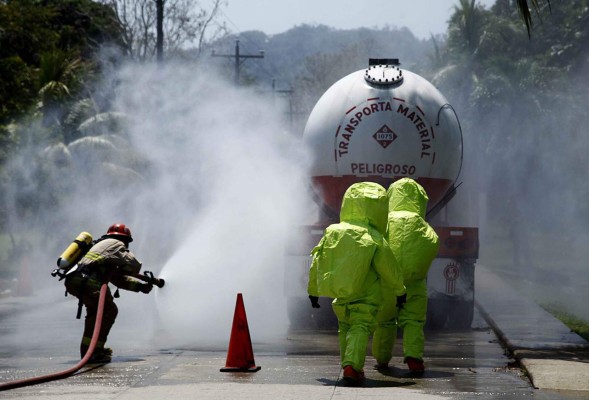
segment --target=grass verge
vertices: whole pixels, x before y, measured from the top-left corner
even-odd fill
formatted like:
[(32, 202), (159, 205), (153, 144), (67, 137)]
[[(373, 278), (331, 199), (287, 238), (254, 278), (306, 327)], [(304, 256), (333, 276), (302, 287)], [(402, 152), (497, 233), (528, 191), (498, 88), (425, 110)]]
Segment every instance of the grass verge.
[(589, 322), (581, 319), (563, 310), (563, 308), (557, 304), (540, 304), (544, 309), (553, 315), (571, 329), (571, 331), (577, 334), (585, 339), (589, 341)]

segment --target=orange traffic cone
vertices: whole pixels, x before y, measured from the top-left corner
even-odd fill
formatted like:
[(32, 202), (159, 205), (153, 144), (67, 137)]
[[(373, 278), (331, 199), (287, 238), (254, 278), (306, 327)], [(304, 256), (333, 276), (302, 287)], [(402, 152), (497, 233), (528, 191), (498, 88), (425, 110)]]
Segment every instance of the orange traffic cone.
[(33, 290), (31, 282), (31, 277), (29, 269), (28, 259), (25, 255), (22, 259), (21, 267), (20, 268), (17, 288), (16, 295), (20, 297), (25, 297), (33, 295)]
[(221, 372), (256, 372), (262, 368), (255, 365), (254, 357), (243, 300), (242, 294), (238, 293), (229, 345), (227, 358), (225, 367), (220, 369)]

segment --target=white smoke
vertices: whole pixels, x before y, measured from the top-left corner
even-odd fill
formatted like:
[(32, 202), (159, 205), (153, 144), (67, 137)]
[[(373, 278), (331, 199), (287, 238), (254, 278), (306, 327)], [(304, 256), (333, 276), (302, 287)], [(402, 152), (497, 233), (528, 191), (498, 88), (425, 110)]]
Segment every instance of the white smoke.
[[(589, 252), (586, 244), (589, 237), (585, 221), (588, 214), (586, 175), (587, 166), (586, 149), (589, 144), (584, 130), (589, 120), (586, 113), (587, 95), (583, 97), (564, 84), (557, 86), (549, 99), (542, 98), (542, 110), (533, 110), (536, 103), (533, 90), (518, 92), (516, 97), (506, 98), (502, 107), (494, 107), (491, 114), (469, 109), (481, 119), (476, 120), (465, 111), (468, 107), (456, 107), (463, 122), (465, 151), (461, 178), (464, 182), (449, 207), (452, 211), (452, 223), (479, 227), (480, 253), (478, 264), (484, 265), (518, 290), (542, 305), (552, 305), (581, 319), (589, 320), (589, 309), (583, 295), (589, 288), (589, 274), (585, 265)], [(563, 82), (572, 82), (579, 77), (569, 75)]]
[[(288, 324), (283, 286), (284, 266), (282, 261), (292, 227), (301, 222), (307, 203), (306, 155), (296, 136), (287, 131), (281, 109), (268, 100), (270, 96), (232, 87), (214, 75), (196, 72), (187, 66), (170, 65), (165, 67), (129, 67), (122, 71), (118, 105), (121, 111), (132, 117), (132, 138), (157, 167), (156, 178), (138, 201), (138, 207), (144, 211), (139, 228), (154, 242), (161, 238), (172, 255), (157, 272), (166, 280), (165, 288), (157, 290), (157, 331), (165, 335), (167, 345), (196, 345), (204, 343), (226, 344), (231, 327), (237, 293), (243, 293), (251, 334), (256, 339), (284, 333)], [(143, 243), (137, 250), (138, 255), (158, 243)], [(174, 235), (172, 243), (164, 235)]]
[[(111, 77), (117, 94), (114, 110), (126, 115), (128, 137), (132, 150), (122, 152), (126, 162), (136, 166), (142, 177), (127, 186), (110, 187), (90, 169), (82, 173), (82, 182), (68, 186), (71, 201), (45, 214), (36, 222), (42, 231), (55, 232), (32, 252), (31, 272), (34, 276), (35, 297), (43, 296), (43, 303), (60, 305), (44, 312), (52, 320), (74, 317), (77, 300), (70, 296), (64, 299), (62, 283), (48, 276), (61, 250), (82, 231), (90, 231), (96, 239), (114, 222), (124, 222), (131, 228), (134, 238), (129, 249), (144, 263), (144, 268), (165, 279), (165, 286), (147, 295), (122, 291), (118, 300), (119, 315), (109, 337), (108, 346), (143, 346), (151, 340), (164, 347), (213, 345), (217, 347), (226, 346), (230, 333), (237, 293), (243, 294), (252, 341), (284, 336), (288, 325), (284, 292), (284, 256), (293, 227), (303, 223), (309, 212), (307, 154), (299, 140), (301, 133), (289, 132), (283, 107), (275, 103), (271, 93), (257, 93), (254, 89), (238, 88), (215, 74), (190, 65), (168, 64), (164, 66), (128, 64)], [(42, 347), (43, 337), (34, 336), (31, 341)], [(75, 335), (81, 337), (83, 322), (74, 320), (80, 326)], [(63, 332), (55, 332), (47, 337), (64, 337)], [(77, 352), (77, 342), (71, 348)]]

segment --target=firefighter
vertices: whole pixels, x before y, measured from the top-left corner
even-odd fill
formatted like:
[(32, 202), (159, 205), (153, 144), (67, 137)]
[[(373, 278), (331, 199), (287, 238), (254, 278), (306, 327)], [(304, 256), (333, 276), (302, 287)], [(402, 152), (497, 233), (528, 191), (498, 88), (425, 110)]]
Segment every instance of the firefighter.
[(309, 273), (308, 292), (312, 307), (319, 308), (318, 297), (323, 296), (333, 298), (332, 307), (338, 320), (338, 333), (341, 361), (344, 380), (350, 385), (359, 385), (363, 382), (366, 351), (369, 338), (376, 327), (376, 315), (382, 300), (381, 284), (397, 295), (402, 295), (404, 291), (401, 272), (390, 248), (384, 237), (386, 229), (387, 203), (386, 191), (381, 185), (371, 182), (360, 182), (350, 186), (344, 195), (340, 213), (340, 222), (328, 226), (319, 244), (312, 250), (313, 260)]
[(379, 369), (388, 368), (388, 364), (391, 359), (397, 333), (397, 327), (402, 328), (404, 362), (412, 373), (422, 374), (425, 370), (423, 361), (424, 343), (424, 327), (426, 318), (427, 300), (426, 278), (432, 262), (438, 253), (439, 239), (432, 227), (425, 220), (428, 197), (423, 187), (411, 178), (402, 178), (391, 185), (387, 191), (389, 200), (388, 223), (386, 238), (401, 268), (406, 289), (406, 295), (396, 299), (393, 293), (389, 294), (378, 314), (378, 326), (373, 337), (372, 352)]
[[(140, 282), (127, 275), (139, 274), (142, 264), (128, 248), (133, 239), (130, 229), (125, 224), (117, 223), (110, 226), (105, 235), (95, 241), (90, 249), (72, 270), (67, 273), (65, 281), (66, 291), (79, 298), (78, 319), (80, 316), (82, 303), (85, 307), (86, 311), (84, 331), (80, 347), (81, 358), (84, 358), (89, 347), (92, 338), (98, 306), (101, 286), (106, 282), (110, 282), (119, 288), (136, 292), (148, 293), (153, 289), (153, 284)], [(101, 326), (98, 341), (89, 363), (106, 363), (111, 361), (112, 352), (111, 348), (105, 348), (105, 342), (119, 312), (109, 288), (106, 294)], [(118, 297), (118, 288), (114, 297)]]

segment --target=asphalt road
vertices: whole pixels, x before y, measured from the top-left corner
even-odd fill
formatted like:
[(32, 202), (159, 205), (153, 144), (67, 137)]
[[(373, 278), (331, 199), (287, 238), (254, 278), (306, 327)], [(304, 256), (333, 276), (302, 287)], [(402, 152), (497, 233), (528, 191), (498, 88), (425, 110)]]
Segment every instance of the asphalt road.
[[(132, 341), (134, 333), (140, 327), (117, 321), (114, 343), (115, 355), (111, 364), (87, 366), (69, 378), (0, 392), (0, 398), (15, 399), (116, 399), (120, 400), (181, 399), (361, 399), (473, 399), (522, 399), (582, 399), (588, 392), (536, 390), (526, 375), (506, 352), (494, 331), (477, 310), (471, 330), (461, 332), (428, 332), (425, 357), (427, 371), (421, 378), (408, 374), (397, 345), (391, 369), (383, 372), (373, 369), (374, 359), (368, 354), (366, 366), (366, 385), (361, 388), (346, 387), (341, 379), (337, 334), (332, 331), (316, 332), (290, 331), (283, 336), (261, 341), (253, 336), (252, 343), (256, 364), (262, 369), (254, 373), (226, 373), (219, 370), (226, 365), (227, 345), (201, 343), (179, 348), (167, 348), (164, 331), (148, 342)], [(16, 313), (0, 312), (0, 383), (54, 373), (71, 368), (78, 363), (77, 352), (81, 322), (72, 317), (76, 310), (71, 303), (60, 313), (48, 312), (56, 306), (38, 302)]]
[[(173, 394), (182, 398), (232, 399), (257, 398), (328, 399), (336, 392), (343, 390), (343, 394), (358, 396), (358, 388), (348, 388), (342, 383), (337, 344), (337, 335), (332, 332), (291, 332), (285, 339), (269, 343), (253, 343), (256, 365), (262, 368), (256, 373), (228, 373), (220, 372), (226, 361), (227, 349), (168, 349), (136, 348), (114, 357), (112, 364), (83, 369), (81, 373), (63, 380), (0, 392), (0, 398), (38, 398), (140, 399), (171, 398)], [(512, 367), (497, 339), (488, 326), (481, 324), (478, 328), (467, 332), (428, 333), (426, 353), (427, 372), (421, 377), (410, 376), (398, 353), (389, 371), (381, 372), (374, 370), (372, 357), (367, 357), (366, 372), (367, 380), (361, 396), (383, 398), (397, 394), (405, 398), (449, 398), (508, 399), (519, 399), (526, 397), (553, 399), (552, 395), (541, 397), (518, 367)], [(37, 357), (15, 347), (9, 354), (3, 353), (0, 359), (2, 381), (26, 378), (69, 369), (79, 361), (71, 356), (71, 349), (55, 347), (51, 357)]]

